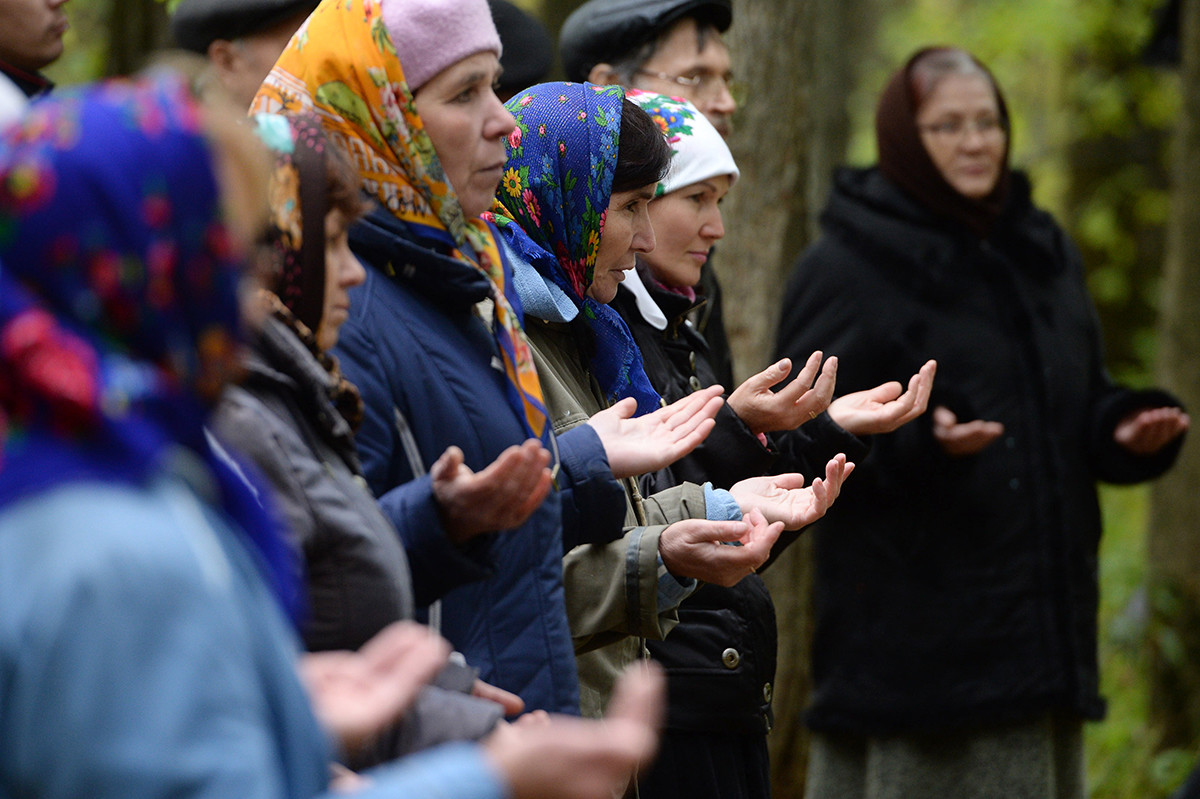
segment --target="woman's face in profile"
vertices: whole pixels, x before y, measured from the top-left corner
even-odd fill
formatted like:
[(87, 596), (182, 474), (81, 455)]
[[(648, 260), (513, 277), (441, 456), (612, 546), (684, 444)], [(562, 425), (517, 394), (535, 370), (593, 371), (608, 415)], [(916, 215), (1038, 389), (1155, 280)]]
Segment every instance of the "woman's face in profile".
[(949, 75), (938, 82), (918, 111), (917, 124), (923, 143), (933, 162), (947, 182), (962, 195), (971, 199), (981, 199), (990, 194), (999, 179), (1006, 151), (1007, 139), (994, 90), (985, 78), (974, 75)]
[(506, 159), (505, 139), (516, 125), (514, 118), (500, 102), (493, 89), (500, 72), (499, 60), (492, 52), (480, 52), (464, 58), (436, 75), (415, 93), (414, 102), (447, 177), (455, 191), (464, 214), (468, 218), (478, 216), (490, 207), (500, 181)]

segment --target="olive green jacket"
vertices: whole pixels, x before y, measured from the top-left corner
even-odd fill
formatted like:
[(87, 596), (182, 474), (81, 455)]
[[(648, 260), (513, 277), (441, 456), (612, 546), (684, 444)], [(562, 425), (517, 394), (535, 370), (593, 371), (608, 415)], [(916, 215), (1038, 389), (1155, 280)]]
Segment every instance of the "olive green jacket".
[[(658, 545), (662, 530), (671, 523), (690, 518), (706, 518), (703, 487), (688, 483), (643, 499), (634, 479), (626, 479), (626, 525), (623, 537), (605, 545), (586, 544), (570, 550), (564, 558), (564, 584), (568, 617), (577, 655), (583, 716), (597, 717), (603, 714), (617, 676), (628, 664), (645, 655), (641, 639), (662, 639), (678, 621), (676, 607), (658, 607), (659, 566)], [(581, 341), (572, 325), (550, 322), (526, 316), (526, 331), (532, 347), (545, 401), (556, 435), (588, 421), (591, 415), (608, 406), (600, 390), (588, 372)]]

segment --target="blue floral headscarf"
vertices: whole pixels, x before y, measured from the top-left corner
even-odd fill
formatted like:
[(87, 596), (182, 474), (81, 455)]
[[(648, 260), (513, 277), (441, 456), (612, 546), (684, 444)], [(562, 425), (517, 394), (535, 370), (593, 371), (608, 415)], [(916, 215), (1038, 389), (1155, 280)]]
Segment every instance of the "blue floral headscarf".
[(641, 355), (628, 328), (616, 311), (586, 295), (592, 281), (617, 161), (624, 90), (618, 86), (599, 86), (586, 83), (545, 83), (530, 88), (510, 99), (506, 105), (518, 123), (508, 140), (508, 158), (494, 209), (494, 219), (510, 247), (573, 300), (596, 339), (590, 370), (610, 402), (629, 396), (637, 399), (639, 415), (660, 407), (660, 399), (645, 373)]
[(78, 481), (140, 484), (157, 472), (174, 452), (187, 451), (207, 465), (218, 486), (223, 510), (240, 526), (262, 558), (268, 580), (289, 614), (298, 619), (301, 603), (298, 566), (250, 490), (207, 446), (203, 426), (207, 411), (201, 396), (217, 393), (238, 342), (240, 327), (238, 289), (242, 270), (221, 219), (212, 155), (203, 133), (199, 109), (180, 78), (164, 74), (143, 83), (112, 82), (58, 95), (38, 104), (0, 139), (0, 507), (56, 485)]

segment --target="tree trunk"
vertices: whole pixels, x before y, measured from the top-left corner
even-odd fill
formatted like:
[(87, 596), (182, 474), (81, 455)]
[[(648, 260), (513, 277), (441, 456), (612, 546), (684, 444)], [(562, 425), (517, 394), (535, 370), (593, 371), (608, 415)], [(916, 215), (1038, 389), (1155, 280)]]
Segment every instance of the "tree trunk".
[[(1193, 440), (1185, 447), (1175, 468), (1153, 487), (1150, 517), (1149, 558), (1151, 608), (1150, 645), (1152, 660), (1151, 716), (1162, 748), (1193, 747), (1200, 732), (1200, 647), (1200, 539), (1195, 521), (1200, 517), (1200, 449)], [(1172, 205), (1159, 332), (1158, 377), (1161, 385), (1174, 392), (1194, 415), (1200, 407), (1200, 330), (1196, 323), (1200, 299), (1200, 181), (1200, 0), (1187, 0), (1183, 5), (1182, 36), (1182, 104), (1176, 144)]]
[[(742, 177), (723, 205), (726, 233), (715, 262), (723, 288), (725, 321), (739, 381), (766, 366), (773, 352), (782, 286), (797, 255), (816, 233), (816, 218), (825, 202), (833, 168), (844, 159), (849, 127), (847, 103), (856, 76), (849, 43), (860, 0), (734, 0), (734, 23), (726, 36), (738, 80), (749, 87), (749, 95), (737, 115), (730, 143)], [(812, 632), (811, 599), (812, 573), (811, 542), (805, 537), (792, 546), (765, 575), (776, 605), (779, 651), (774, 697), (775, 726), (770, 736), (773, 794), (778, 799), (802, 797), (807, 759), (807, 734), (800, 718), (810, 690), (809, 657)]]
[(104, 71), (105, 76), (128, 75), (142, 68), (151, 52), (170, 46), (169, 22), (165, 3), (158, 0), (111, 0), (108, 29), (109, 45)]

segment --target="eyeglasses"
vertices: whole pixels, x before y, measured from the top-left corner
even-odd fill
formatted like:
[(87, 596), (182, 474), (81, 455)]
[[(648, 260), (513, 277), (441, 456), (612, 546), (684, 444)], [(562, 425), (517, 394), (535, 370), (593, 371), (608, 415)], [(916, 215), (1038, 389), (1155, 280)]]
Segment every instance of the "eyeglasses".
[(933, 136), (947, 140), (961, 140), (972, 130), (984, 138), (990, 138), (1006, 134), (1005, 128), (1001, 119), (989, 116), (969, 120), (963, 119), (952, 119), (925, 125), (918, 125), (919, 130), (929, 133)]
[(668, 73), (643, 69), (638, 69), (634, 73), (673, 82), (681, 86), (687, 87), (692, 90), (690, 94), (697, 100), (712, 99), (719, 95), (722, 90), (728, 90), (736, 103), (741, 104), (745, 94), (745, 86), (740, 82), (734, 80), (732, 75), (728, 74), (723, 75), (708, 71), (704, 71), (692, 76), (684, 76), (672, 75)]

